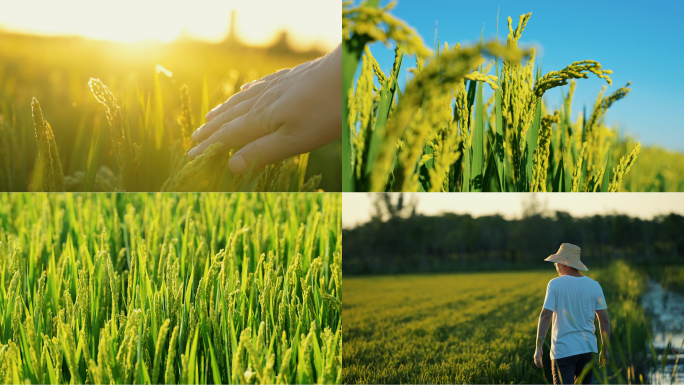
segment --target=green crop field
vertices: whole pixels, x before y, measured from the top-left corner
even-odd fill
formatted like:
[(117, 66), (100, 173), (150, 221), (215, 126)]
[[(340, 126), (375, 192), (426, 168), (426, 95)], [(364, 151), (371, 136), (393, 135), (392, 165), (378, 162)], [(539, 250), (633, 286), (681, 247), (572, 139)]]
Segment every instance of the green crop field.
[[(345, 320), (343, 382), (348, 383), (547, 383), (551, 381), (549, 356), (550, 330), (544, 352), (545, 371), (539, 370), (533, 363), (537, 322), (542, 306), (548, 281), (557, 276), (549, 263), (549, 271), (367, 277), (361, 278), (345, 278), (343, 312)], [(607, 298), (612, 330), (611, 338), (613, 365), (607, 372), (600, 368), (596, 374), (600, 382), (638, 383), (647, 364), (645, 358), (647, 339), (643, 310), (638, 306), (638, 300), (645, 287), (645, 278), (624, 264), (616, 264), (612, 268), (588, 274), (601, 283)]]
[(342, 370), (341, 305), (341, 194), (32, 194), (0, 194), (0, 380), (4, 383), (49, 383), (53, 384), (104, 383), (340, 383)]
[(223, 147), (207, 149), (203, 155), (191, 161), (185, 154), (197, 144), (189, 136), (205, 122), (205, 113), (241, 90), (240, 86), (284, 68), (289, 68), (324, 55), (318, 51), (296, 52), (283, 41), (271, 47), (256, 48), (229, 41), (212, 44), (185, 39), (165, 44), (146, 41), (129, 43), (95, 41), (77, 37), (49, 37), (14, 35), (0, 30), (0, 191), (136, 192), (237, 191), (341, 191), (340, 140), (308, 154), (292, 157), (244, 175), (232, 174), (227, 166), (230, 155), (239, 149)]
[[(343, 4), (343, 191), (516, 192), (552, 192), (684, 191), (684, 154), (667, 151), (656, 146), (644, 147), (628, 134), (620, 136), (618, 127), (608, 127), (604, 120), (608, 108), (632, 91), (629, 83), (605, 95), (600, 91), (593, 108), (582, 114), (571, 111), (574, 89), (582, 86), (582, 79), (596, 76), (612, 86), (611, 71), (594, 60), (575, 61), (564, 68), (543, 69), (535, 60), (535, 49), (518, 50), (518, 44), (528, 23), (535, 24), (531, 13), (520, 15), (517, 26), (509, 16), (506, 46), (496, 40), (472, 46), (437, 44), (431, 51), (412, 28), (391, 14), (394, 2), (379, 8), (379, 0), (366, 0), (357, 5), (350, 1)], [(374, 58), (369, 43), (382, 42), (395, 45), (395, 61), (391, 73), (384, 73)], [(543, 98), (548, 90), (566, 85), (558, 110), (552, 111)], [(403, 91), (398, 85), (399, 74), (414, 54), (416, 66)], [(491, 97), (485, 101), (483, 87), (492, 88)]]

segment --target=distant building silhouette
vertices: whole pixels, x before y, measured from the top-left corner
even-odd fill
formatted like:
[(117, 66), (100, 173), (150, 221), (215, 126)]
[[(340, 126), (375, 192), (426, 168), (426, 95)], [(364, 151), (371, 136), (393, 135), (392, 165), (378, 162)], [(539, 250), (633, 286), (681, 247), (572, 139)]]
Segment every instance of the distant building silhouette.
[(290, 55), (294, 54), (309, 57), (314, 57), (323, 55), (325, 53), (313, 48), (312, 48), (304, 52), (298, 50), (291, 44), (289, 35), (286, 30), (281, 31), (274, 43), (267, 47), (263, 48), (256, 48), (244, 43), (240, 38), (237, 27), (238, 16), (237, 12), (234, 8), (230, 13), (229, 26), (229, 31), (225, 39), (222, 44), (228, 47), (234, 51), (238, 51), (244, 49), (255, 50), (253, 49), (265, 50), (272, 54)]
[(272, 45), (267, 49), (273, 53), (288, 53), (292, 51), (292, 49), (289, 44), (288, 39), (288, 35), (287, 31), (282, 30), (278, 37)]
[(226, 45), (233, 47), (242, 46), (238, 38), (237, 34), (236, 23), (237, 17), (237, 13), (235, 9), (232, 9), (230, 15), (229, 28), (229, 32), (227, 36), (225, 41)]

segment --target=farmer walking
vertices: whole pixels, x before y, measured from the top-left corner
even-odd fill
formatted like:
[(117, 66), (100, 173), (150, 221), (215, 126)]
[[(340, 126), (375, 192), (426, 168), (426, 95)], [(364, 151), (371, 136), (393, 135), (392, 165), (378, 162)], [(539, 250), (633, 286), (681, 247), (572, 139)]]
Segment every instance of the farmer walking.
[[(554, 384), (573, 384), (577, 380), (583, 369), (592, 359), (592, 353), (598, 353), (594, 322), (594, 313), (599, 319), (603, 350), (599, 357), (599, 365), (605, 365), (610, 358), (606, 347), (609, 343), (610, 327), (605, 298), (600, 284), (592, 279), (581, 274), (578, 270), (587, 271), (587, 267), (580, 260), (581, 249), (574, 244), (563, 243), (557, 253), (544, 260), (554, 263), (559, 277), (551, 280), (547, 287), (546, 296), (539, 320), (534, 361), (537, 367), (542, 368), (542, 353), (543, 343), (549, 324), (553, 318), (551, 350), (550, 354)], [(591, 384), (592, 374), (590, 370), (585, 376), (582, 383)]]

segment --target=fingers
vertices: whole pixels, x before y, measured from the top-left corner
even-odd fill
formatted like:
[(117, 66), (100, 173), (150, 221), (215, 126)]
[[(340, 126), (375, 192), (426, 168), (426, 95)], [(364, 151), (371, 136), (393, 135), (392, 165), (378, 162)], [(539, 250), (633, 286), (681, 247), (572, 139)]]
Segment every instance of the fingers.
[(257, 100), (257, 98), (252, 98), (230, 107), (221, 113), (213, 119), (197, 129), (192, 135), (192, 139), (196, 142), (202, 142), (211, 136), (225, 124), (248, 113)]
[(256, 128), (247, 114), (224, 124), (207, 139), (203, 141), (194, 148), (188, 152), (188, 156), (192, 159), (201, 154), (212, 144), (219, 142), (224, 144), (224, 149), (239, 147), (257, 139), (261, 135), (263, 135), (263, 131)]
[(267, 165), (286, 158), (295, 154), (292, 149), (277, 131), (257, 139), (251, 142), (237, 152), (231, 159), (229, 163), (229, 167), (233, 173), (240, 174), (263, 167)]
[(243, 91), (248, 89), (252, 86), (258, 83), (263, 82), (270, 81), (282, 76), (291, 71), (291, 69), (283, 69), (271, 74), (266, 76), (262, 78), (245, 84), (241, 86), (241, 90)]
[(213, 120), (214, 118), (228, 109), (236, 105), (254, 97), (260, 93), (269, 83), (264, 82), (255, 85), (249, 89), (238, 93), (230, 97), (227, 101), (216, 107), (206, 114), (206, 118), (207, 122)]
[(537, 367), (542, 368), (543, 364), (542, 358), (542, 354), (538, 349), (535, 353), (534, 358), (534, 362)]

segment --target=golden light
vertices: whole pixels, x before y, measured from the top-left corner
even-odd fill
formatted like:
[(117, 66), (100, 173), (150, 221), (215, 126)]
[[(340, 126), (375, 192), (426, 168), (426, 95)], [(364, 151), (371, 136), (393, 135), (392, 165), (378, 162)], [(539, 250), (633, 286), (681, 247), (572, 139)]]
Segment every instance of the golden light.
[[(120, 0), (113, 2), (94, 0), (24, 0), (20, 1), (0, 0), (0, 29), (17, 32), (46, 35), (78, 35), (91, 38), (115, 41), (135, 41), (147, 39), (169, 42), (183, 35), (211, 42), (222, 41), (232, 29), (244, 44), (262, 46), (271, 44), (283, 30), (287, 31), (292, 44), (305, 49), (315, 46), (329, 51), (341, 42), (341, 0), (280, 0), (223, 1), (203, 0), (191, 1), (165, 0)], [(235, 25), (231, 26), (231, 13), (235, 10)]]

